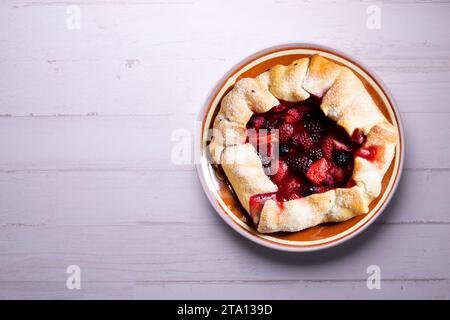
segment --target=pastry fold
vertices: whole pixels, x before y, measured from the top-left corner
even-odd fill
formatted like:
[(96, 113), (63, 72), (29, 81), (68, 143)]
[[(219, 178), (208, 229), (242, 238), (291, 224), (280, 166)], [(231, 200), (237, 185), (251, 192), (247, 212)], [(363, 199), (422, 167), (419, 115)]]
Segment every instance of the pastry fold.
[(339, 65), (316, 54), (312, 56), (296, 60), (287, 66), (277, 65), (255, 78), (246, 78), (238, 81), (232, 90), (222, 99), (221, 107), (213, 125), (213, 136), (209, 148), (213, 162), (221, 165), (241, 204), (250, 214), (249, 201), (253, 195), (277, 192), (277, 187), (264, 172), (262, 163), (254, 147), (246, 142), (246, 124), (254, 113), (263, 113), (278, 105), (280, 100), (295, 102), (307, 100), (311, 95), (322, 99), (320, 107), (326, 116), (345, 129), (350, 137), (356, 131), (367, 136), (361, 149), (377, 150), (371, 162), (360, 156), (355, 157), (354, 168), (352, 176), (355, 186), (348, 188), (340, 188), (294, 200), (278, 203), (273, 200), (267, 200), (259, 214), (251, 216), (259, 232), (264, 233), (283, 231), (291, 232), (298, 231), (323, 223), (345, 221), (357, 215), (368, 213), (371, 202), (380, 195), (382, 180), (394, 157), (398, 138), (397, 130), (382, 114), (361, 81), (349, 68)]

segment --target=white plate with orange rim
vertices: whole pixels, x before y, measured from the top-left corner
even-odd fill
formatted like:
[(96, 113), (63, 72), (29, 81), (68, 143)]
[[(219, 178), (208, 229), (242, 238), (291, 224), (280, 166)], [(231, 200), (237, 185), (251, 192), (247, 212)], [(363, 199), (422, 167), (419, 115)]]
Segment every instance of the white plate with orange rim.
[[(380, 215), (391, 199), (401, 177), (404, 155), (404, 137), (399, 113), (391, 96), (382, 82), (371, 72), (357, 60), (336, 50), (323, 46), (312, 44), (290, 44), (270, 48), (257, 53), (245, 59), (229, 72), (212, 91), (198, 119), (201, 123), (200, 129), (196, 133), (197, 171), (204, 190), (210, 202), (217, 212), (232, 228), (245, 237), (264, 246), (285, 251), (302, 252), (319, 250), (332, 247), (350, 239), (364, 230)], [(254, 227), (245, 210), (239, 202), (221, 169), (214, 166), (208, 161), (208, 132), (219, 109), (221, 100), (237, 81), (246, 77), (255, 77), (275, 65), (280, 64), (287, 65), (297, 59), (317, 53), (328, 59), (351, 68), (362, 81), (375, 102), (386, 117), (398, 131), (400, 137), (395, 156), (382, 182), (382, 191), (379, 197), (370, 204), (370, 211), (366, 214), (357, 216), (344, 222), (322, 224), (299, 232), (285, 233), (261, 234)]]

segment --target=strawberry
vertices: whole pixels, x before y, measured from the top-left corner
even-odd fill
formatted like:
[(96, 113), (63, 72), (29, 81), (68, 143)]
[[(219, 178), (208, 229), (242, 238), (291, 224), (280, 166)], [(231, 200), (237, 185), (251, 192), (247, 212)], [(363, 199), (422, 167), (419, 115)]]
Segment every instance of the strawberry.
[(333, 173), (334, 180), (337, 185), (342, 186), (345, 182), (346, 178), (344, 169), (339, 167), (336, 167)]
[(337, 150), (350, 152), (352, 150), (350, 146), (347, 145), (343, 142), (337, 139), (334, 139), (334, 148)]
[(285, 122), (290, 123), (294, 123), (298, 122), (301, 118), (301, 114), (299, 110), (296, 108), (291, 108), (284, 114), (284, 118)]
[(328, 162), (328, 166), (327, 175), (323, 182), (324, 183), (329, 186), (337, 187), (342, 186), (345, 184), (346, 176), (344, 168), (340, 167), (339, 167), (333, 163)]
[(340, 140), (335, 137), (332, 135), (327, 135), (324, 139), (322, 145), (323, 156), (330, 160), (333, 158), (333, 151), (336, 150), (350, 152), (352, 149)]
[(324, 158), (322, 158), (312, 164), (306, 174), (306, 176), (313, 184), (318, 185), (322, 183), (327, 177), (328, 176), (327, 172), (328, 168), (328, 161)]
[(278, 163), (278, 168), (275, 174), (271, 177), (273, 182), (275, 182), (277, 185), (281, 183), (286, 176), (288, 172), (289, 169), (288, 166), (285, 161), (281, 160), (279, 160)]

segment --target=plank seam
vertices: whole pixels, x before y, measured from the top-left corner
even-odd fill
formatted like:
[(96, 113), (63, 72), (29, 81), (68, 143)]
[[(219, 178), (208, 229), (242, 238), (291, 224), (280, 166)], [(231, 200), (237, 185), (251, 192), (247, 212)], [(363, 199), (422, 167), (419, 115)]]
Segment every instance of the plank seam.
[[(83, 280), (83, 283), (88, 283), (95, 284), (93, 283), (106, 284), (159, 284), (209, 284), (213, 283), (222, 284), (232, 283), (233, 284), (244, 283), (242, 284), (253, 283), (257, 284), (262, 283), (275, 283), (273, 284), (282, 283), (327, 283), (331, 282), (336, 283), (363, 282), (367, 282), (366, 278), (356, 279), (303, 279), (305, 280), (297, 279), (284, 279), (276, 280), (278, 279), (264, 280), (142, 280), (120, 281), (113, 281)], [(391, 278), (387, 279), (383, 278), (382, 282), (441, 282), (450, 281), (450, 278), (402, 278), (404, 279), (396, 278)], [(56, 283), (60, 285), (61, 281), (49, 280), (51, 281), (17, 280), (0, 280), (0, 283), (6, 284), (17, 283)]]

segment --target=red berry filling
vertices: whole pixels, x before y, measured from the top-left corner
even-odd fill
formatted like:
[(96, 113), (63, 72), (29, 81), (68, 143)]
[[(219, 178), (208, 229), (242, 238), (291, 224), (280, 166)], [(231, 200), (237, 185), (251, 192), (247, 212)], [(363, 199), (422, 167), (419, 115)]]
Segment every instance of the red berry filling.
[(274, 193), (268, 193), (264, 194), (261, 194), (255, 195), (251, 197), (249, 202), (250, 212), (249, 212), (251, 217), (258, 216), (259, 216), (264, 206), (264, 203), (268, 200), (276, 200), (276, 194)]
[[(257, 137), (247, 141), (255, 143), (266, 168), (272, 163), (276, 170), (268, 176), (278, 187), (278, 192), (253, 196), (250, 200), (250, 207), (253, 214), (259, 214), (265, 202), (270, 199), (280, 202), (304, 197), (312, 194), (325, 192), (331, 189), (351, 186), (355, 183), (350, 179), (353, 171), (354, 161), (354, 156), (360, 156), (370, 160), (376, 159), (378, 151), (373, 149), (361, 148), (365, 140), (365, 136), (356, 131), (350, 138), (345, 130), (326, 117), (320, 109), (320, 101), (314, 97), (299, 103), (282, 102), (267, 113), (254, 115), (247, 125), (247, 129), (255, 129)], [(260, 148), (263, 141), (258, 135), (266, 137), (274, 129), (278, 129), (279, 141), (273, 138), (269, 140), (278, 142), (278, 159), (272, 159), (270, 154), (262, 154), (261, 150), (272, 148)]]
[(371, 146), (367, 147), (363, 145), (363, 147), (358, 150), (354, 155), (365, 159), (372, 162), (376, 162), (383, 157), (383, 151), (385, 150), (377, 146)]

